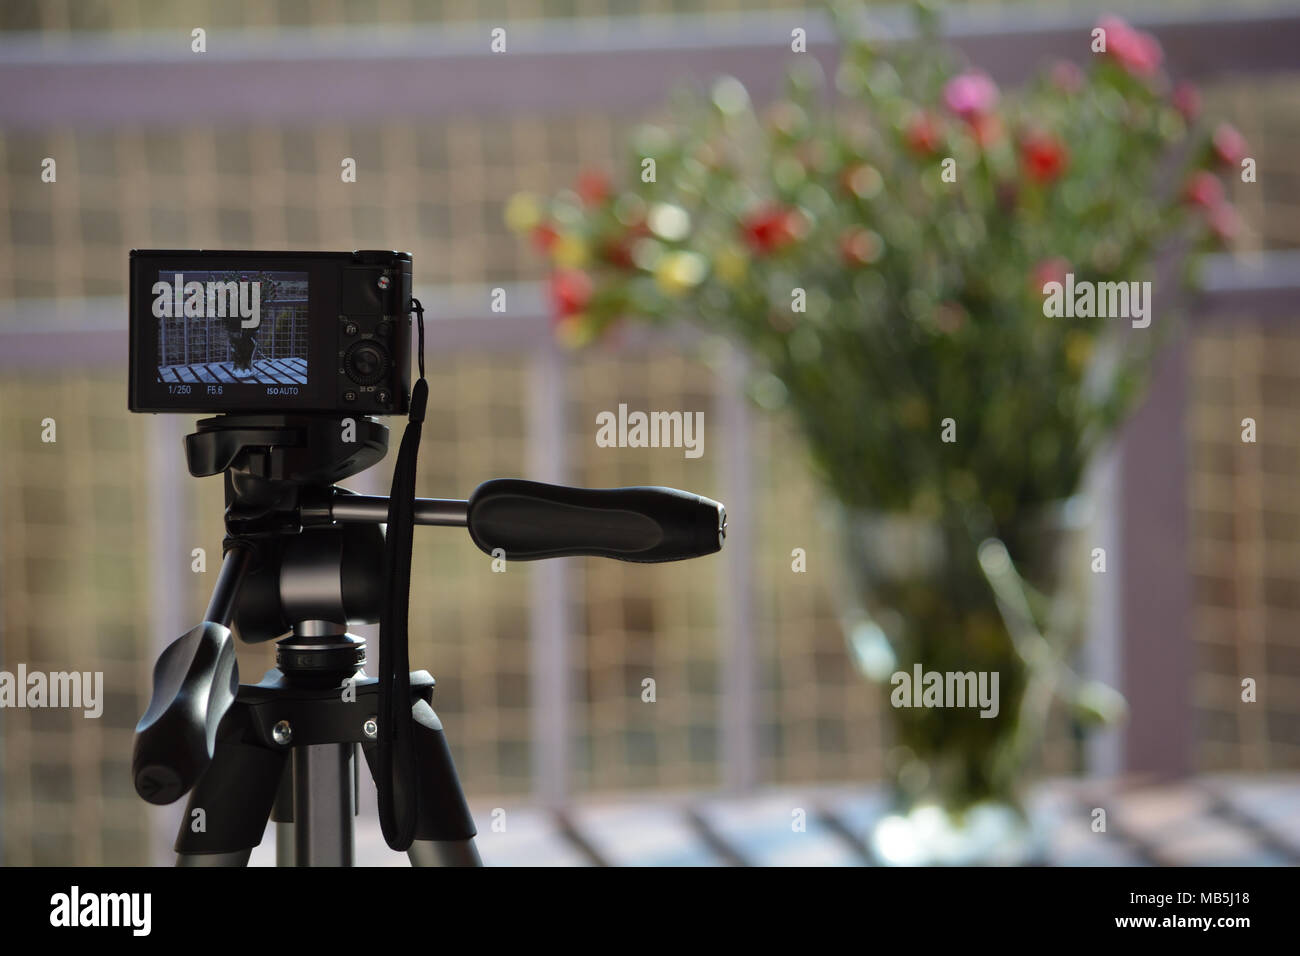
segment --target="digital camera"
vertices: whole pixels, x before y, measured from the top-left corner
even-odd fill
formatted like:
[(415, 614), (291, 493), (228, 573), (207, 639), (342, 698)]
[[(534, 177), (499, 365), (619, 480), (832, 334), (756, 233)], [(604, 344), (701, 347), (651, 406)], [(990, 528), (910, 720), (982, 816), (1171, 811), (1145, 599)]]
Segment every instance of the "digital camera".
[(130, 254), (130, 317), (129, 409), (134, 412), (273, 413), (298, 412), (363, 415), (405, 414), (410, 395), (411, 295), (411, 255), (392, 251), (310, 252), (174, 250), (133, 250)]

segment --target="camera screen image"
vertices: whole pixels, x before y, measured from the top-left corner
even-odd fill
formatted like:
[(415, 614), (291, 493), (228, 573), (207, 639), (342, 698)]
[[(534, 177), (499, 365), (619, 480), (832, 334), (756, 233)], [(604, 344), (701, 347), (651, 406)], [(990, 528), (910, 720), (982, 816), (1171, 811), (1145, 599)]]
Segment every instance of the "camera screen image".
[(152, 290), (152, 313), (158, 323), (157, 382), (172, 385), (217, 384), (247, 384), (273, 386), (304, 386), (309, 378), (308, 272), (293, 271), (227, 270), (181, 272), (161, 269)]
[(138, 412), (291, 413), (404, 414), (410, 395), (410, 255), (386, 250), (349, 251), (165, 250), (134, 249), (130, 254), (130, 356), (128, 408)]

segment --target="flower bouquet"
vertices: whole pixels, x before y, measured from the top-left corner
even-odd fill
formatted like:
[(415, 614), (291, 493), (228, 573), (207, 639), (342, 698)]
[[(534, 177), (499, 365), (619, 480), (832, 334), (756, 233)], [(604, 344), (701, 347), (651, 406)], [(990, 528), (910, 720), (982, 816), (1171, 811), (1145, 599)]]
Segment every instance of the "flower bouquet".
[[(1080, 38), (1080, 66), (1059, 62), (1015, 91), (1003, 90), (942, 43), (935, 15), (919, 7), (916, 37), (882, 46), (857, 30), (857, 10), (835, 7), (843, 48), (831, 91), (813, 59), (795, 55), (785, 94), (759, 112), (738, 80), (721, 78), (707, 96), (685, 96), (670, 127), (648, 125), (635, 133), (626, 186), (593, 172), (545, 203), (524, 195), (511, 200), (506, 216), (550, 257), (557, 335), (575, 347), (598, 340), (620, 321), (689, 322), (734, 339), (754, 358), (753, 398), (794, 417), (836, 515), (847, 573), (839, 594), (855, 657), (868, 677), (892, 684), (895, 748), (890, 770), (904, 831), (882, 827), (878, 849), (884, 858), (958, 860), (990, 854), (954, 848), (979, 819), (1019, 820), (1018, 787), (1055, 699), (1077, 719), (1108, 720), (1123, 712), (1117, 693), (1076, 677), (1069, 667), (1085, 602), (1080, 587), (1077, 497), (1086, 466), (1135, 404), (1160, 338), (1174, 323), (1152, 269), (1155, 251), (1171, 245), (1193, 249), (1231, 239), (1241, 226), (1215, 170), (1236, 174), (1246, 146), (1231, 126), (1197, 132), (1197, 92), (1166, 78), (1157, 41), (1110, 16)], [(900, 702), (900, 674), (997, 674), (997, 712)]]

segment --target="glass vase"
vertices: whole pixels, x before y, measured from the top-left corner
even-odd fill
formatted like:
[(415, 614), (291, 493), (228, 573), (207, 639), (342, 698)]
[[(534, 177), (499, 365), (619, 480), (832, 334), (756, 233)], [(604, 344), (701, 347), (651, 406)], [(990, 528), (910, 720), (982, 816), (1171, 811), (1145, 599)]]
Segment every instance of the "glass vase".
[(935, 515), (838, 509), (832, 515), (841, 548), (837, 595), (843, 625), (857, 668), (884, 688), (892, 735), (888, 761), (889, 810), (875, 825), (869, 841), (875, 857), (884, 864), (1039, 863), (1044, 842), (1025, 812), (1022, 786), (1049, 717), (1049, 707), (1064, 685), (1075, 681), (1068, 663), (1081, 635), (1089, 565), (1082, 533), (1088, 522), (1087, 503), (1078, 498), (1041, 508), (999, 536), (974, 508), (949, 508)]

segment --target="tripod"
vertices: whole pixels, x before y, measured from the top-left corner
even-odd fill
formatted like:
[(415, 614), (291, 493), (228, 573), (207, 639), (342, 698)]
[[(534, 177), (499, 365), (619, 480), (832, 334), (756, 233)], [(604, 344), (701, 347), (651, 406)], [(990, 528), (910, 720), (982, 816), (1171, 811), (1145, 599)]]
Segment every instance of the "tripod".
[[(351, 865), (359, 780), (358, 743), (378, 787), (391, 785), (380, 771), (380, 680), (365, 674), (366, 642), (348, 633), (348, 626), (379, 621), (384, 598), (384, 524), (389, 518), (389, 498), (354, 494), (334, 484), (379, 462), (387, 450), (387, 427), (372, 419), (301, 415), (230, 415), (202, 420), (185, 442), (189, 469), (194, 476), (225, 474), (226, 533), (222, 566), (203, 622), (165, 648), (154, 669), (152, 700), (136, 728), (133, 770), (137, 792), (150, 803), (167, 804), (191, 793), (175, 846), (181, 866), (245, 866), (269, 819), (277, 824), (277, 865)], [(668, 488), (574, 489), (508, 478), (483, 482), (468, 500), (416, 499), (415, 524), (466, 527), (481, 551), (515, 560), (586, 554), (649, 563), (718, 552), (725, 537), (725, 508), (709, 499)], [(414, 815), (414, 838), (407, 851), (412, 865), (480, 865), (473, 820), (459, 783), (443, 727), (432, 706), (434, 678), (422, 670), (410, 672), (412, 785), (398, 785), (392, 797)], [(278, 639), (275, 667), (256, 684), (240, 685), (231, 625), (248, 644)]]

